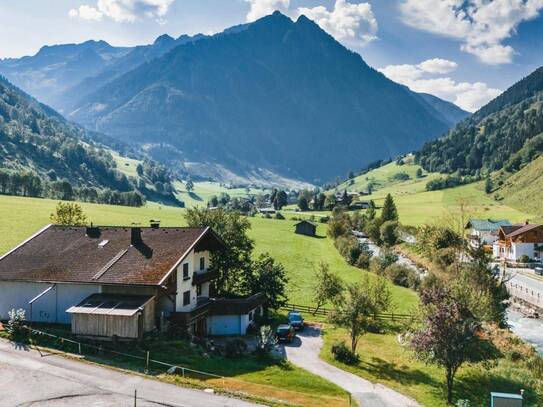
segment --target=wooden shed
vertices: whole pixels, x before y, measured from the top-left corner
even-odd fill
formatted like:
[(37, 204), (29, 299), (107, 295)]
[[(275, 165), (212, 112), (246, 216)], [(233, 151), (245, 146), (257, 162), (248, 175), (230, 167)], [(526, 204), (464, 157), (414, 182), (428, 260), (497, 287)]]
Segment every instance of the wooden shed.
[(295, 233), (314, 237), (316, 234), (316, 230), (317, 226), (316, 223), (305, 220), (303, 220), (295, 224)]
[(154, 296), (136, 296), (101, 294), (93, 294), (77, 305), (69, 308), (66, 312), (72, 315), (72, 334), (104, 339), (111, 339), (115, 337), (119, 339), (137, 339), (142, 338), (143, 334), (154, 329), (155, 325), (155, 305)]

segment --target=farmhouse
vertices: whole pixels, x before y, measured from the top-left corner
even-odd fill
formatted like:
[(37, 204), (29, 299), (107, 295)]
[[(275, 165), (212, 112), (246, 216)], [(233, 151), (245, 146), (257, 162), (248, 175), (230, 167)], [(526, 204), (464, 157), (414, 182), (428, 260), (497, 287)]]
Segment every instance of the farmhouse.
[(308, 220), (303, 220), (295, 224), (295, 233), (310, 236), (315, 236), (316, 234), (316, 230), (317, 226), (314, 222), (306, 221)]
[(499, 229), (498, 238), (493, 244), (493, 256), (499, 260), (517, 262), (524, 258), (539, 260), (543, 252), (543, 225), (533, 224), (527, 223), (507, 226), (503, 226)]
[(499, 229), (503, 226), (511, 226), (511, 224), (508, 220), (502, 219), (498, 220), (488, 219), (470, 219), (464, 228), (468, 231), (468, 236), (469, 242), (472, 247), (476, 247), (480, 244), (485, 245), (492, 245), (498, 238)]
[(137, 338), (156, 328), (164, 328), (168, 322), (179, 325), (196, 335), (244, 334), (256, 315), (262, 311), (264, 297), (260, 294), (247, 298), (229, 299), (215, 298), (214, 282), (218, 273), (210, 266), (210, 252), (225, 247), (222, 241), (210, 228), (164, 228), (155, 223), (150, 227), (80, 227), (48, 226), (0, 258), (0, 319), (7, 319), (7, 312), (13, 308), (26, 309), (27, 319), (38, 322), (71, 324), (73, 333), (100, 338)]

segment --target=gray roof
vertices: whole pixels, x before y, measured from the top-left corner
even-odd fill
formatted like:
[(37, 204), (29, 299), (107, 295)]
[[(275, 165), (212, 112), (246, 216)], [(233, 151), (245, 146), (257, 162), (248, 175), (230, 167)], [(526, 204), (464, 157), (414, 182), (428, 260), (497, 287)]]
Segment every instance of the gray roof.
[(509, 226), (512, 224), (508, 220), (504, 219), (500, 219), (496, 220), (492, 219), (470, 219), (465, 228), (472, 228), (476, 230), (492, 232), (497, 231), (503, 226)]

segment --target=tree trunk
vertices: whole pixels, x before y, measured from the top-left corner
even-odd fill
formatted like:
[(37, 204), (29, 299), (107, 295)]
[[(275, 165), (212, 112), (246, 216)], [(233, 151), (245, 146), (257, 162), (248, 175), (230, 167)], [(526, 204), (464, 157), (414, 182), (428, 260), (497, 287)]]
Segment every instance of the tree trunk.
[(452, 394), (453, 387), (454, 373), (452, 369), (453, 368), (447, 368), (446, 374), (447, 394), (447, 400), (449, 404), (453, 404), (452, 403), (453, 392)]

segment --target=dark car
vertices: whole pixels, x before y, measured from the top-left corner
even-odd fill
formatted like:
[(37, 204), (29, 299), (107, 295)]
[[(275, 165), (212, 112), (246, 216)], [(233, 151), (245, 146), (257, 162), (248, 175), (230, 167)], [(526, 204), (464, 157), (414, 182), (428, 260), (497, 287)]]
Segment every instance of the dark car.
[(289, 324), (296, 329), (303, 330), (304, 326), (304, 320), (300, 312), (296, 311), (289, 311), (288, 316)]
[(276, 333), (278, 341), (284, 341), (290, 343), (293, 341), (296, 335), (294, 328), (289, 324), (282, 324), (277, 327)]

